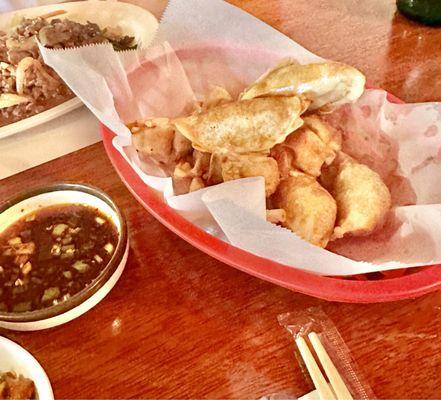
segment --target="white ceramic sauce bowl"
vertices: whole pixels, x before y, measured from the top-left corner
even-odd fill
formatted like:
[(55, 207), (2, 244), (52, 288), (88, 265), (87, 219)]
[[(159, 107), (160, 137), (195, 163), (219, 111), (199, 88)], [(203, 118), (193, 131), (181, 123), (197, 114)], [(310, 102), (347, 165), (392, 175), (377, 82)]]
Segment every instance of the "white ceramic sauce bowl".
[(21, 346), (6, 338), (0, 336), (0, 372), (5, 372), (12, 371), (19, 375), (23, 375), (26, 378), (32, 379), (36, 387), (37, 399), (42, 400), (53, 400), (54, 398), (50, 382), (43, 368), (33, 356)]
[(92, 283), (68, 299), (57, 304), (43, 309), (20, 313), (0, 312), (0, 328), (22, 331), (29, 331), (45, 329), (60, 325), (79, 317), (97, 304), (109, 293), (120, 277), (124, 269), (128, 257), (129, 245), (126, 223), (119, 209), (109, 196), (100, 190), (90, 186), (79, 184), (62, 183), (49, 186), (37, 188), (12, 198), (0, 206), (0, 233), (25, 215), (44, 207), (60, 204), (81, 204), (97, 208), (115, 224), (118, 234), (118, 242), (111, 259)]

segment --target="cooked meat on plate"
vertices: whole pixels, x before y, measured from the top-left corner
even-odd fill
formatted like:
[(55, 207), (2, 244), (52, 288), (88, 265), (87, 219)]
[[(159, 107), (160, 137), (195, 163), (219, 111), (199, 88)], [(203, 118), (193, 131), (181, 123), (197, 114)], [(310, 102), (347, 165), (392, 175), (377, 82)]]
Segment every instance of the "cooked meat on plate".
[(74, 95), (57, 74), (49, 67), (44, 64), (38, 47), (37, 40), (43, 45), (49, 48), (60, 49), (98, 43), (110, 42), (116, 50), (124, 50), (136, 47), (133, 37), (126, 36), (117, 30), (109, 28), (101, 29), (98, 25), (91, 22), (83, 24), (66, 19), (52, 18), (61, 12), (35, 18), (25, 18), (8, 32), (0, 32), (0, 127), (23, 119), (54, 107), (74, 97)]

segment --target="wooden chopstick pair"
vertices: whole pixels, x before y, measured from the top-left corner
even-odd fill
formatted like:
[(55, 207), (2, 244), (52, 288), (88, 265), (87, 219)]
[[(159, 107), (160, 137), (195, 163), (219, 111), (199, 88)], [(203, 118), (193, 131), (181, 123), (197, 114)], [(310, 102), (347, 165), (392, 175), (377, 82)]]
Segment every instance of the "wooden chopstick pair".
[(320, 400), (352, 400), (353, 398), (331, 359), (325, 349), (316, 332), (311, 332), (307, 336), (322, 366), (328, 378), (329, 382), (327, 382), (320, 369), (306, 341), (304, 336), (299, 336), (295, 341), (300, 353), (318, 393)]

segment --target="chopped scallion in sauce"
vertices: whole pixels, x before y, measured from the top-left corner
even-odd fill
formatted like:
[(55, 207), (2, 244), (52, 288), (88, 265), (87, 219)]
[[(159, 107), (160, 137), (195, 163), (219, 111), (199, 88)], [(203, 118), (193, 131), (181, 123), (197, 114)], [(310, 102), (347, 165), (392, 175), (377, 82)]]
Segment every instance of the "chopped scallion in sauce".
[(0, 233), (0, 311), (13, 312), (24, 312), (45, 308), (59, 303), (74, 295), (93, 282), (110, 260), (115, 250), (118, 238), (117, 230), (113, 222), (98, 210), (88, 206), (67, 204), (47, 207), (25, 216)]

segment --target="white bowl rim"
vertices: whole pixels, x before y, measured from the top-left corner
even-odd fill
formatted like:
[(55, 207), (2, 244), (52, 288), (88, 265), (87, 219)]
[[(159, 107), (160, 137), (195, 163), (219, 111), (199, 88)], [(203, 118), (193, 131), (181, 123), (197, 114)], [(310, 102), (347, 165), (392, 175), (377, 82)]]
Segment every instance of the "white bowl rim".
[[(33, 379), (39, 399), (43, 400), (53, 400), (54, 398), (52, 387), (48, 377), (45, 371), (41, 365), (35, 357), (28, 351), (17, 343), (5, 337), (0, 336), (0, 346), (7, 347), (11, 349), (15, 353), (20, 353), (21, 357), (25, 359), (26, 364), (29, 364), (29, 369), (32, 369), (34, 375), (38, 375), (36, 379)], [(25, 373), (18, 371), (14, 371), (23, 375), (28, 378), (31, 378), (25, 375)], [(0, 370), (0, 372), (9, 372), (7, 371)]]

